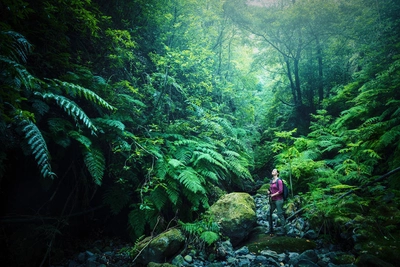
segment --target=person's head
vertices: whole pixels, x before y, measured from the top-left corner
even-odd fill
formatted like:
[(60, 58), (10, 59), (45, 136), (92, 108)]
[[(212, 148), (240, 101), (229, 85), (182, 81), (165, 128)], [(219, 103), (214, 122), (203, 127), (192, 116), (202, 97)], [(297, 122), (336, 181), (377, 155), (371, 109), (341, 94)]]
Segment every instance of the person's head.
[(279, 171), (277, 169), (273, 169), (272, 171), (272, 175), (274, 176), (276, 176), (274, 175), (279, 176)]

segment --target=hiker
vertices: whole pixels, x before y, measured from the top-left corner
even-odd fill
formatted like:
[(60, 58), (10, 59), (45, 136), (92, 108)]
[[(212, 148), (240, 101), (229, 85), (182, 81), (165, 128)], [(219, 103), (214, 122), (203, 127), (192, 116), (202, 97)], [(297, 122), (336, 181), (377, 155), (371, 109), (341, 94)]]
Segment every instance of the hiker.
[[(281, 179), (279, 179), (279, 172), (277, 169), (273, 169), (272, 172), (272, 178), (270, 182), (270, 188), (268, 191), (269, 198), (270, 200), (270, 209), (267, 216), (270, 216), (269, 221), (269, 222), (272, 222), (272, 214), (276, 208), (277, 214), (280, 221), (281, 228), (281, 232), (276, 234), (285, 234), (285, 220), (283, 206), (284, 202), (283, 195), (283, 183)], [(270, 223), (270, 227), (269, 232), (271, 235), (273, 232), (273, 227), (272, 223)]]

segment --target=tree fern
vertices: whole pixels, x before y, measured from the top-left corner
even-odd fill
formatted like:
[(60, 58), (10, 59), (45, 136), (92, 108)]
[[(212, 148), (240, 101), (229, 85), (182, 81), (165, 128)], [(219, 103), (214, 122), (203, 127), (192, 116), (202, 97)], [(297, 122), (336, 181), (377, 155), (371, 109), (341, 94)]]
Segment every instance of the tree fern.
[(53, 178), (57, 175), (51, 171), (51, 168), (49, 154), (46, 143), (40, 131), (35, 124), (27, 120), (23, 120), (19, 123), (22, 127), (22, 131), (25, 135), (25, 137), (37, 164), (40, 170), (41, 175), (46, 178)]

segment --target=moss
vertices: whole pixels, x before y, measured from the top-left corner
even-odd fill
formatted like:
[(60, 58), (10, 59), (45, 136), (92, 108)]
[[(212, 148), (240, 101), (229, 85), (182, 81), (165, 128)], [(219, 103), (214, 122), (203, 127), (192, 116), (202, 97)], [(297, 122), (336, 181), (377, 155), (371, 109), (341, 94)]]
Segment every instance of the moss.
[(338, 256), (334, 259), (334, 263), (338, 265), (345, 264), (353, 264), (355, 261), (356, 260), (354, 255), (350, 254), (343, 254)]
[(223, 228), (230, 229), (236, 226), (238, 223), (249, 222), (250, 226), (254, 223), (256, 219), (254, 199), (250, 195), (246, 193), (232, 193), (224, 196), (215, 203), (210, 209), (211, 214), (215, 217), (216, 221), (220, 223)]
[(356, 245), (357, 249), (360, 253), (373, 255), (380, 259), (392, 264), (397, 265), (400, 260), (400, 232), (396, 232), (391, 234), (390, 236), (376, 236), (375, 238), (370, 236), (367, 241), (361, 242)]
[(246, 242), (245, 246), (246, 245), (252, 253), (258, 253), (263, 250), (267, 250), (267, 249), (275, 251), (278, 253), (282, 253), (287, 251), (296, 252), (300, 253), (310, 249), (315, 249), (317, 245), (313, 241), (305, 239), (288, 237), (285, 236), (281, 237), (276, 237), (278, 236), (271, 237), (267, 235), (262, 234)]

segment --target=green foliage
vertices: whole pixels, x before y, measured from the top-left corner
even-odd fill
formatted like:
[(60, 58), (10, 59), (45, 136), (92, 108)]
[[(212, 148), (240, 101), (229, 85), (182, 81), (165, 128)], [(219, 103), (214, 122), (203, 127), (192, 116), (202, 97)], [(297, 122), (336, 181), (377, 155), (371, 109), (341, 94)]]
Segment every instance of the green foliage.
[(203, 219), (190, 223), (185, 223), (179, 220), (179, 224), (182, 229), (187, 235), (189, 240), (190, 240), (190, 244), (194, 245), (197, 249), (204, 249), (206, 244), (209, 246), (213, 244), (220, 239), (220, 232), (218, 224), (214, 222), (210, 218), (204, 217)]
[(108, 205), (110, 207), (111, 211), (114, 215), (118, 214), (122, 209), (128, 205), (130, 199), (130, 195), (129, 194), (123, 185), (124, 184), (118, 183), (109, 188), (105, 194), (104, 195), (103, 199), (104, 203)]
[[(336, 203), (330, 200), (344, 190), (369, 182), (377, 175), (400, 165), (399, 144), (399, 36), (398, 2), (390, 0), (384, 5), (370, 5), (369, 1), (290, 1), (266, 8), (246, 6), (244, 1), (141, 1), (61, 1), (47, 2), (4, 1), (5, 9), (1, 10), (0, 53), (0, 125), (1, 143), (7, 150), (0, 153), (0, 169), (6, 170), (6, 152), (20, 146), (13, 126), (17, 124), (43, 176), (51, 177), (49, 147), (59, 170), (73, 170), (80, 174), (90, 173), (95, 185), (110, 186), (103, 199), (114, 215), (126, 207), (130, 207), (129, 226), (133, 238), (164, 229), (166, 221), (174, 221), (175, 216), (189, 222), (196, 219), (212, 202), (216, 190), (243, 189), (256, 173), (276, 165), (295, 193), (313, 191), (308, 197), (310, 219), (327, 231), (334, 231), (337, 224), (355, 219), (352, 212), (372, 221), (363, 211), (371, 201), (363, 195)], [(216, 239), (215, 230), (205, 229), (198, 233), (188, 227), (201, 241), (211, 245)], [(380, 193), (385, 189), (381, 184), (368, 191)], [(23, 29), (27, 38), (9, 29)], [(80, 175), (75, 179), (88, 186)], [(33, 46), (35, 50), (27, 61)]]
[[(33, 76), (26, 70), (25, 66), (17, 62), (26, 63), (27, 56), (30, 51), (31, 46), (22, 35), (12, 32), (0, 32), (6, 37), (4, 41), (5, 49), (1, 49), (2, 55), (1, 60), (5, 67), (2, 71), (2, 90), (12, 90), (11, 94), (1, 94), (2, 118), (9, 124), (19, 124), (41, 173), (44, 178), (52, 178), (56, 175), (51, 171), (50, 158), (47, 142), (53, 141), (65, 148), (71, 145), (69, 138), (75, 139), (82, 145), (85, 163), (96, 184), (100, 185), (105, 170), (105, 159), (101, 151), (92, 146), (92, 141), (80, 132), (80, 123), (88, 128), (93, 135), (97, 130), (88, 115), (79, 105), (69, 98), (60, 94), (63, 90), (71, 97), (83, 97), (88, 101), (113, 111), (114, 108), (92, 91), (78, 85), (61, 81), (56, 79), (43, 81)], [(75, 126), (61, 117), (42, 100), (54, 101), (62, 110), (73, 118)], [(48, 131), (39, 123), (43, 117), (47, 117), (50, 134), (48, 140), (44, 140), (42, 132)]]

